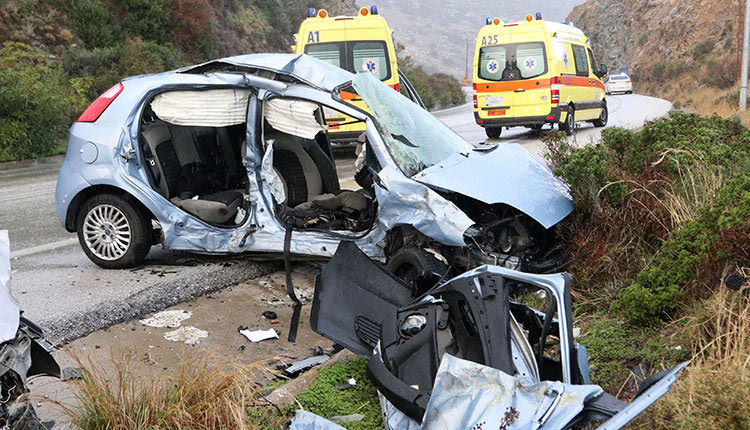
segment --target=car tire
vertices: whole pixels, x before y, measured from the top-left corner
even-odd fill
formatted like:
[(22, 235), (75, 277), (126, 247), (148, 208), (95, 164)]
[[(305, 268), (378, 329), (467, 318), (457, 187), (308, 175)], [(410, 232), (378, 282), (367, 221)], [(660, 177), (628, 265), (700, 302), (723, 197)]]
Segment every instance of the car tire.
[(406, 247), (400, 249), (388, 258), (386, 265), (387, 270), (408, 285), (414, 297), (419, 296), (431, 288), (444, 277), (449, 267), (445, 262), (440, 260), (437, 256), (423, 249), (412, 247)]
[(100, 194), (89, 199), (82, 207), (77, 218), (77, 231), (79, 242), (84, 252), (90, 260), (99, 266), (106, 269), (118, 269), (131, 268), (141, 263), (149, 251), (152, 244), (152, 235), (150, 219), (144, 215), (141, 210), (129, 201), (119, 196), (110, 194)]
[(566, 133), (566, 135), (570, 136), (574, 133), (575, 124), (574, 109), (570, 105), (567, 109), (567, 113), (565, 122), (559, 123), (559, 130)]
[(608, 119), (608, 109), (606, 104), (604, 104), (601, 110), (600, 117), (592, 122), (595, 127), (604, 127), (607, 125)]
[(485, 127), (485, 132), (488, 138), (492, 138), (496, 139), (500, 137), (502, 132), (502, 127)]

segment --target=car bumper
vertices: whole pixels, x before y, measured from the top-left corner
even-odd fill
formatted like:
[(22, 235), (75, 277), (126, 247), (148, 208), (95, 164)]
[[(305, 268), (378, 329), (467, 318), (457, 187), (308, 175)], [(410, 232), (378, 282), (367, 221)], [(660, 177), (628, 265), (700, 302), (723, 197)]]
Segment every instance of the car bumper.
[(552, 107), (548, 115), (537, 116), (517, 117), (482, 118), (481, 119), (477, 111), (474, 112), (475, 121), (480, 125), (484, 127), (503, 127), (542, 125), (550, 123), (556, 123), (560, 122), (561, 114), (561, 110), (559, 106)]

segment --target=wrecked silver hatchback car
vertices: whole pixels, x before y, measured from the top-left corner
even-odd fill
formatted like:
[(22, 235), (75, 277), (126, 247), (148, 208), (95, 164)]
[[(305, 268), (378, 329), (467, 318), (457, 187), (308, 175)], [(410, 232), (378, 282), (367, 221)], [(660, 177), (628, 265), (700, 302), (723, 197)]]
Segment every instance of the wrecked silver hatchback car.
[(575, 341), (570, 290), (572, 277), (566, 273), (543, 275), (525, 273), (498, 266), (485, 265), (454, 277), (414, 299), (408, 286), (365, 255), (351, 242), (342, 242), (337, 252), (317, 278), (310, 322), (315, 331), (358, 354), (368, 358), (367, 371), (380, 392), (388, 429), (497, 428), (532, 428), (563, 429), (593, 421), (607, 421), (599, 428), (614, 429), (622, 427), (668, 391), (686, 362), (653, 375), (641, 384), (639, 393), (631, 403), (624, 403), (590, 382), (587, 350)]
[(27, 395), (28, 391), (26, 384), (27, 378), (37, 375), (60, 376), (60, 367), (50, 353), (55, 346), (45, 339), (40, 328), (22, 316), (18, 304), (10, 292), (10, 252), (9, 239), (7, 230), (0, 230), (0, 429), (46, 429), (39, 420)]
[[(566, 186), (521, 146), (508, 144), (481, 148), (472, 146), (413, 101), (364, 72), (355, 75), (306, 55), (260, 54), (228, 58), (170, 72), (127, 78), (105, 93), (86, 110), (70, 130), (67, 154), (59, 176), (56, 194), (58, 217), (69, 232), (77, 232), (83, 250), (94, 263), (109, 269), (137, 265), (157, 242), (169, 249), (216, 254), (252, 252), (331, 257), (342, 240), (353, 240), (369, 257), (387, 262), (389, 269), (414, 284), (431, 285), (452, 267), (459, 272), (486, 262), (532, 272), (554, 272), (561, 264), (553, 244), (553, 227), (573, 210)], [(356, 185), (344, 190), (337, 175), (327, 129), (345, 116), (367, 125), (360, 139), (363, 149), (356, 163)], [(362, 98), (371, 112), (356, 108), (350, 101)]]

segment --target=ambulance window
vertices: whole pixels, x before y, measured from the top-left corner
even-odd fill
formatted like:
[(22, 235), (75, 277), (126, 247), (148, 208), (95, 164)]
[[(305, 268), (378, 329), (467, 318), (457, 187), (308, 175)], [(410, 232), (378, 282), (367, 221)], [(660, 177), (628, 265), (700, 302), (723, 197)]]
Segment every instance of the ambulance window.
[(361, 41), (359, 42), (350, 42), (353, 62), (353, 72), (357, 73), (363, 71), (371, 73), (380, 80), (385, 80), (390, 77), (389, 62), (385, 43), (381, 41)]
[(516, 53), (517, 63), (521, 73), (522, 78), (526, 79), (541, 75), (546, 72), (544, 45), (540, 43), (522, 43), (517, 46)]
[(589, 76), (589, 72), (588, 61), (587, 57), (586, 50), (583, 46), (576, 45), (572, 45), (573, 54), (576, 67), (576, 74), (579, 76)]
[(507, 51), (506, 46), (499, 45), (497, 46), (490, 46), (481, 48), (480, 52), (479, 71), (480, 78), (495, 81), (500, 81), (502, 78), (502, 73), (506, 65)]
[(342, 67), (341, 54), (342, 48), (344, 48), (344, 44), (335, 42), (333, 43), (323, 43), (307, 45), (305, 47), (305, 53), (338, 67)]
[(479, 55), (478, 74), (480, 78), (492, 81), (510, 81), (534, 78), (547, 73), (547, 63), (544, 43), (538, 42), (509, 44), (481, 47)]
[(599, 70), (599, 66), (595, 56), (594, 55), (591, 49), (587, 49), (589, 56), (592, 69), (595, 72)]

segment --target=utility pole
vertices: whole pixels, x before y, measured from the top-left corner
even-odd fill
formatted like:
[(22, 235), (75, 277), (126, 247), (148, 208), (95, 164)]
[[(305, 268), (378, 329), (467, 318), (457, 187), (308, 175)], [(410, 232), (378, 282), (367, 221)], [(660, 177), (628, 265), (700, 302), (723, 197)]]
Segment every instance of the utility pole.
[(748, 64), (750, 60), (750, 0), (747, 0), (745, 8), (744, 31), (742, 59), (740, 85), (740, 90), (739, 111), (745, 111), (747, 106), (748, 84)]

